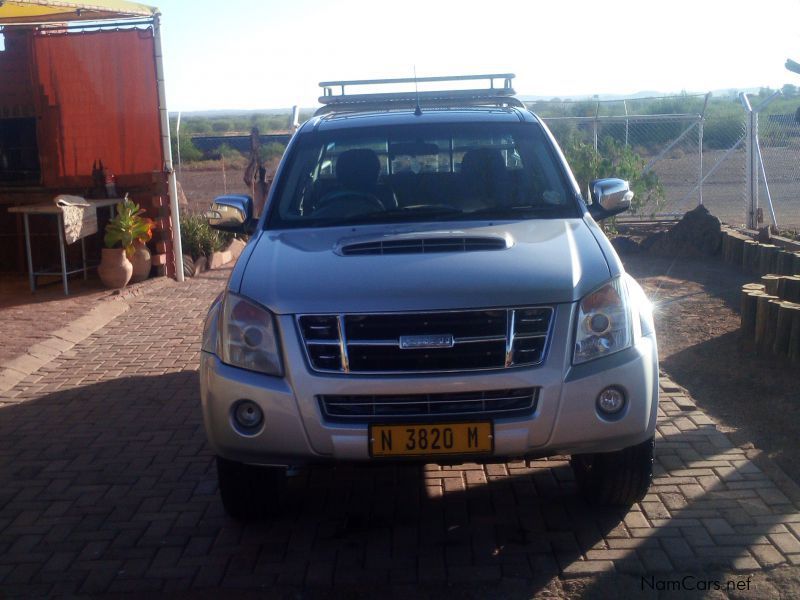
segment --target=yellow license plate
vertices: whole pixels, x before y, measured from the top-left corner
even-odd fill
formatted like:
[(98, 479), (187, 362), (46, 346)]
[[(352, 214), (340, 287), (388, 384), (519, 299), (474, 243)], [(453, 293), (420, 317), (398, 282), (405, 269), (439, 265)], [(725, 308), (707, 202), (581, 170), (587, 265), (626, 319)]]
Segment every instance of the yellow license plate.
[(369, 426), (369, 448), (371, 457), (392, 457), (490, 453), (493, 449), (493, 428), (491, 422), (474, 422), (472, 423), (443, 423), (419, 425), (404, 424), (400, 425), (382, 425), (374, 424)]

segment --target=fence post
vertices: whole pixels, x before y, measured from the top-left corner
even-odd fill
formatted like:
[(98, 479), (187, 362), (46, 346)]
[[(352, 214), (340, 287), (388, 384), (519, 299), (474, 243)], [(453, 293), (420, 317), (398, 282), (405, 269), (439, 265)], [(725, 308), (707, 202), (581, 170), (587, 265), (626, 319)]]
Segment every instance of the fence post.
[(705, 97), (702, 113), (699, 115), (698, 128), (699, 159), (698, 190), (698, 197), (699, 205), (703, 205), (703, 177), (704, 173), (703, 156), (704, 128), (705, 113), (711, 93), (712, 92), (708, 92)]
[(598, 152), (598, 134), (599, 108), (600, 104), (597, 101), (595, 114), (593, 124), (593, 143), (595, 154), (599, 153)]
[(758, 209), (759, 175), (758, 170), (756, 146), (758, 131), (758, 125), (757, 114), (753, 110), (746, 93), (740, 93), (740, 99), (747, 115), (745, 140), (746, 146), (746, 178), (748, 207), (747, 211), (746, 222), (749, 229), (757, 229), (758, 225), (757, 214), (758, 216)]
[(623, 99), (623, 105), (625, 113), (626, 118), (625, 123), (625, 147), (627, 148), (629, 144), (629, 123), (628, 114), (627, 101)]

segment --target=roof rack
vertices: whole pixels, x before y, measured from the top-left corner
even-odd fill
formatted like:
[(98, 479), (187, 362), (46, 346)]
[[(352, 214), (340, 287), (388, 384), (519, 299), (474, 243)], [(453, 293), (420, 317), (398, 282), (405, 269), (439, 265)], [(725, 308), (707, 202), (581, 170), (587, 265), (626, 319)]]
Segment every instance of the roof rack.
[[(516, 93), (511, 84), (515, 74), (492, 74), (364, 80), (331, 81), (319, 82), (324, 91), (318, 101), (324, 106), (316, 111), (316, 115), (332, 112), (346, 112), (368, 110), (380, 110), (396, 108), (413, 108), (418, 104), (423, 107), (488, 106), (514, 106), (524, 108), (524, 104), (514, 96)], [(488, 81), (488, 86), (475, 89), (420, 91), (413, 90), (401, 92), (385, 93), (363, 93), (353, 94), (345, 92), (347, 86), (370, 86), (394, 84), (414, 84), (436, 82), (474, 81), (477, 80)], [(495, 87), (495, 80), (501, 80), (502, 84)], [(339, 88), (338, 94), (334, 94), (334, 88)]]

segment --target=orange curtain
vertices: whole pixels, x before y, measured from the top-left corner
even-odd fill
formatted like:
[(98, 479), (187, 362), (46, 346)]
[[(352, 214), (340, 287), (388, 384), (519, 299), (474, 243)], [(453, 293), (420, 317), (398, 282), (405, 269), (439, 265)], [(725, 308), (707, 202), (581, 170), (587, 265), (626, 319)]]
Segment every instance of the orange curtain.
[(40, 123), (39, 138), (43, 183), (49, 187), (87, 184), (90, 180), (94, 161), (101, 160), (108, 172), (118, 175), (144, 174), (163, 170), (163, 158), (152, 30), (129, 29), (125, 30), (55, 34), (41, 33), (34, 37), (35, 70), (40, 88)]

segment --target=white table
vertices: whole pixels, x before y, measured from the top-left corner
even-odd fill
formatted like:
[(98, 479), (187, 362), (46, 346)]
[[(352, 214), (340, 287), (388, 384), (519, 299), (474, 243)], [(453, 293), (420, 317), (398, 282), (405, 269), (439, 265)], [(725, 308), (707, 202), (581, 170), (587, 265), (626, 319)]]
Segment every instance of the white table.
[[(64, 236), (64, 229), (63, 214), (59, 206), (52, 202), (29, 205), (21, 205), (10, 207), (9, 212), (23, 215), (30, 289), (33, 293), (36, 289), (37, 277), (42, 276), (50, 276), (58, 274), (58, 271), (49, 270), (41, 271), (34, 271), (32, 253), (29, 220), (30, 215), (43, 215), (55, 216), (57, 220), (61, 266), (61, 274), (65, 295), (69, 295), (68, 276), (75, 273), (83, 272), (84, 279), (88, 279), (88, 268), (86, 259), (85, 238), (81, 238), (82, 267), (68, 270), (66, 255), (66, 246)], [(96, 208), (109, 207), (112, 218), (114, 213), (114, 206), (122, 200), (118, 199), (103, 199), (101, 200), (86, 200)]]

